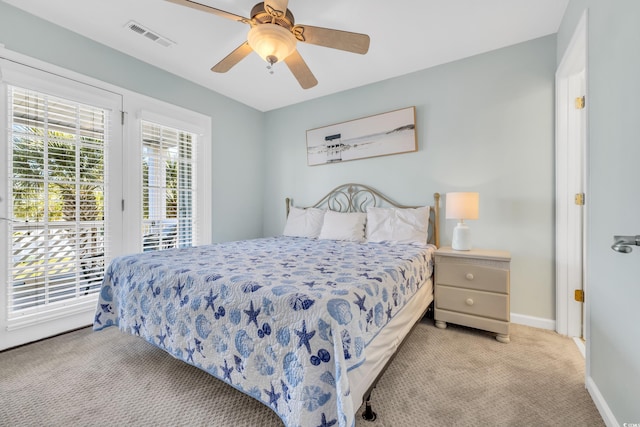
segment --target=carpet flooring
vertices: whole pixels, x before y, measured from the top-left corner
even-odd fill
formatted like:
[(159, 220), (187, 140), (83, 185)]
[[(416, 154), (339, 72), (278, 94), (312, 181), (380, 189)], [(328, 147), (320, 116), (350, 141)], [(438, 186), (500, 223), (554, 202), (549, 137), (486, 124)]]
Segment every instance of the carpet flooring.
[[(282, 426), (282, 422), (269, 408), (198, 369), (177, 360), (141, 339), (127, 335), (113, 327), (94, 333), (87, 328), (0, 353), (0, 426)], [(584, 385), (584, 361), (572, 340), (552, 332), (513, 324), (510, 344), (500, 344), (489, 333), (453, 325), (444, 330), (435, 328), (431, 319), (424, 319), (414, 330), (373, 393), (373, 404), (379, 418), (372, 423), (356, 417), (356, 427), (403, 426), (604, 426), (603, 422)]]

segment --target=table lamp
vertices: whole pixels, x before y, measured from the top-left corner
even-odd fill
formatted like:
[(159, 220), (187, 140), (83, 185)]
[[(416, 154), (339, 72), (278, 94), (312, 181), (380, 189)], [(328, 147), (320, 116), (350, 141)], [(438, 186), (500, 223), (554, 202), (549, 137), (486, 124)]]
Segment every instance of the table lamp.
[(471, 250), (471, 237), (470, 228), (464, 222), (465, 219), (478, 219), (479, 205), (479, 193), (475, 192), (454, 192), (446, 194), (446, 218), (460, 220), (453, 231), (452, 245), (452, 249), (457, 250)]

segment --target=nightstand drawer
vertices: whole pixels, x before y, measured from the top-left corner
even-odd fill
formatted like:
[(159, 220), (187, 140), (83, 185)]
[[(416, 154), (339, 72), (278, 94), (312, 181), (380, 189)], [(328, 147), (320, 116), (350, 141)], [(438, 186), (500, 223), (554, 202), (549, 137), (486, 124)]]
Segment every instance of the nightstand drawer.
[(439, 263), (436, 272), (436, 278), (437, 284), (442, 285), (456, 286), (471, 289), (475, 289), (494, 292), (509, 293), (509, 270), (462, 263)]
[(486, 317), (505, 321), (509, 321), (509, 297), (505, 294), (498, 294), (467, 289), (454, 288), (440, 285), (436, 287), (435, 301), (437, 309), (446, 310)]

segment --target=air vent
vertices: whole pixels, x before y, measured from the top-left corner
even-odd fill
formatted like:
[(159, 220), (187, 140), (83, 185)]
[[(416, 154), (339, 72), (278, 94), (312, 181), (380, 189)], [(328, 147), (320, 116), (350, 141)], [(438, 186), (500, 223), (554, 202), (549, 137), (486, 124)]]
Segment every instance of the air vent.
[(164, 47), (169, 47), (175, 43), (167, 38), (162, 36), (146, 27), (134, 21), (131, 21), (126, 24), (125, 28), (129, 29), (137, 34), (141, 35), (159, 44)]
[(158, 40), (160, 37), (154, 33), (150, 32), (147, 32), (143, 35), (146, 37), (154, 41)]
[(145, 29), (135, 24), (130, 24), (129, 27), (131, 30), (139, 34), (143, 34), (147, 31)]

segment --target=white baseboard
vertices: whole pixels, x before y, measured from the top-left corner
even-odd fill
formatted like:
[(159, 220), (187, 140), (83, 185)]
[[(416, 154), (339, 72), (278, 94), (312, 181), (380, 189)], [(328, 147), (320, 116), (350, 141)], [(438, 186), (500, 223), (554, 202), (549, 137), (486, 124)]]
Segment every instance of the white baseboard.
[(586, 380), (586, 387), (588, 391), (607, 427), (616, 427), (620, 426), (615, 417), (598, 388), (593, 379), (589, 376)]
[(573, 340), (580, 352), (584, 359), (585, 358), (586, 360), (586, 348), (585, 344), (581, 339), (577, 337), (573, 337)]
[(552, 330), (556, 331), (556, 324), (555, 320), (548, 319), (525, 315), (513, 313), (511, 313), (511, 323), (521, 324), (527, 326), (543, 329)]

